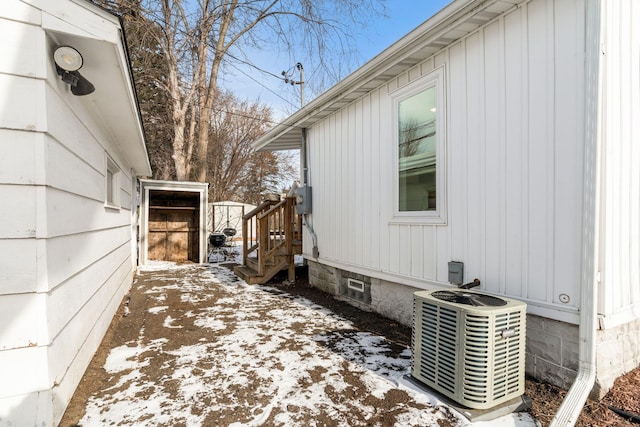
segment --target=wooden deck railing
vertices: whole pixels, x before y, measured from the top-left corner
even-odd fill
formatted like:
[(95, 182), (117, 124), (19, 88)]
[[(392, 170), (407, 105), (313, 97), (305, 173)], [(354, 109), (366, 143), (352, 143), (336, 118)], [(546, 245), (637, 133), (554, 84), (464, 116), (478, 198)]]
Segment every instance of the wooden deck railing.
[(266, 201), (247, 214), (243, 216), (243, 264), (247, 265), (250, 258), (254, 260), (257, 265), (257, 272), (260, 277), (272, 273), (271, 269), (280, 269), (283, 264), (282, 260), (286, 258), (286, 265), (289, 271), (289, 280), (295, 280), (294, 252), (301, 246), (302, 234), (302, 218), (295, 212), (295, 198), (288, 197), (278, 201)]
[(246, 260), (250, 257), (258, 258), (257, 251), (259, 246), (258, 235), (259, 237), (258, 228), (258, 215), (259, 215), (267, 211), (275, 202), (267, 200), (243, 216), (243, 225), (242, 229), (243, 235), (243, 264), (246, 264)]

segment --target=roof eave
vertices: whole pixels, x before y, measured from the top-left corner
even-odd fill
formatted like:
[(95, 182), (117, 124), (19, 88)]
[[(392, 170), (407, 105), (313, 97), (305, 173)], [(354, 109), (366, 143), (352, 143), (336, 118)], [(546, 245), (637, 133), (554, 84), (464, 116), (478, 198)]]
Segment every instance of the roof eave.
[[(252, 143), (252, 147), (258, 151), (274, 151), (286, 149), (298, 149), (301, 145), (301, 138), (296, 138), (303, 128), (307, 128), (358, 98), (433, 55), (455, 41), (489, 21), (507, 9), (513, 7), (525, 0), (455, 0), (415, 29), (318, 97)], [(478, 25), (474, 27), (464, 22), (475, 17)]]
[[(91, 105), (88, 109), (104, 126), (106, 131), (122, 153), (126, 154), (131, 167), (137, 176), (150, 176), (152, 172), (146, 146), (146, 141), (125, 38), (122, 20), (111, 12), (86, 0), (72, 0), (65, 10), (54, 0), (25, 0), (35, 4), (44, 12), (52, 17), (43, 22), (43, 29), (59, 44), (74, 46), (80, 50), (85, 60), (83, 75), (96, 86), (96, 92), (82, 97), (81, 101)], [(63, 9), (66, 14), (60, 15)]]

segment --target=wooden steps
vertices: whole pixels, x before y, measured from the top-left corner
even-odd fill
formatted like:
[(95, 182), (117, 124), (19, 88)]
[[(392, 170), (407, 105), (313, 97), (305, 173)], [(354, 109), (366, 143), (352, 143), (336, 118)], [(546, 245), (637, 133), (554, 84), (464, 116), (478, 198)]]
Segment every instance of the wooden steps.
[(261, 275), (257, 270), (257, 260), (253, 259), (252, 266), (247, 265), (247, 264), (234, 267), (234, 274), (249, 284), (265, 284), (278, 273), (283, 270), (288, 268), (289, 263), (285, 255), (278, 257), (276, 262), (267, 264), (265, 270), (264, 274)]
[(281, 200), (267, 200), (243, 217), (243, 265), (234, 268), (234, 273), (249, 284), (265, 284), (279, 272), (285, 269), (289, 270), (289, 280), (295, 280), (294, 267), (294, 255), (302, 253), (302, 217), (295, 212), (295, 198), (288, 197)]
[(249, 284), (260, 284), (261, 277), (257, 271), (247, 266), (242, 265), (234, 267), (234, 274), (244, 281)]
[(296, 254), (302, 254), (302, 239), (294, 239), (292, 242), (293, 253)]

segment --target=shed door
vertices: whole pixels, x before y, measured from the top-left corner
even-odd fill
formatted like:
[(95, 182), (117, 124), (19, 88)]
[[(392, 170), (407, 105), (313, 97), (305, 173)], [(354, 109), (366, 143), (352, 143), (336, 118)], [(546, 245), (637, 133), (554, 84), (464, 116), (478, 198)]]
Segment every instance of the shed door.
[(148, 245), (148, 259), (181, 262), (188, 261), (199, 262), (199, 194), (186, 192), (150, 191), (149, 200)]

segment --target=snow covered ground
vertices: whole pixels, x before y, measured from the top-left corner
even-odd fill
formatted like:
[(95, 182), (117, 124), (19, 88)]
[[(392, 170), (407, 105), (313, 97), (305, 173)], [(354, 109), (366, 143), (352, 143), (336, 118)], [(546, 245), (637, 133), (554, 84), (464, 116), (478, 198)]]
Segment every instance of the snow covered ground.
[(169, 263), (155, 263), (142, 268), (132, 290), (128, 316), (141, 319), (129, 333), (127, 341), (111, 349), (104, 365), (106, 379), (88, 400), (84, 417), (78, 423), (83, 426), (123, 425), (248, 426), (274, 425), (285, 426), (331, 425), (339, 426), (391, 425), (402, 426), (536, 426), (529, 414), (513, 414), (488, 422), (471, 423), (434, 397), (414, 388), (402, 378), (410, 370), (410, 349), (392, 352), (386, 338), (357, 330), (352, 323), (321, 306), (269, 286), (250, 286), (240, 280), (227, 268), (217, 265), (177, 265)]

